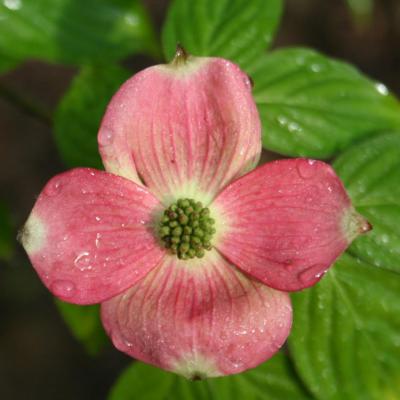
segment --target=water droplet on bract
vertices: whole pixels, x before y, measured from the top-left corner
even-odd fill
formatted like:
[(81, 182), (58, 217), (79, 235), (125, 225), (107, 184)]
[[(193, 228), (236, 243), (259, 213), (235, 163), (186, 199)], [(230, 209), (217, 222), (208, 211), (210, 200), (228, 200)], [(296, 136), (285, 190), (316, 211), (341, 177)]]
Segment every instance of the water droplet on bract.
[(130, 340), (124, 338), (124, 340), (123, 340), (125, 345), (128, 347), (132, 347), (133, 345), (133, 343), (129, 341)]
[(95, 220), (98, 222), (102, 221), (101, 220), (101, 217), (99, 216), (95, 216)]
[(54, 196), (60, 193), (61, 192), (61, 188), (62, 186), (60, 181), (53, 181), (55, 182), (51, 182), (46, 186), (45, 191), (45, 193), (49, 196)]
[(97, 232), (95, 241), (95, 245), (98, 249), (100, 247), (100, 243), (101, 235), (102, 234), (98, 233)]
[(113, 142), (114, 136), (112, 131), (105, 129), (104, 129), (99, 132), (98, 140), (100, 145), (104, 146), (108, 146), (109, 145)]
[(91, 264), (90, 253), (86, 251), (82, 252), (76, 257), (74, 261), (74, 265), (80, 269), (82, 271), (89, 270), (92, 268)]
[(325, 267), (320, 264), (316, 264), (299, 273), (298, 278), (303, 284), (307, 284), (313, 282), (321, 277), (326, 271)]
[(299, 159), (297, 165), (297, 169), (300, 176), (305, 179), (309, 179), (310, 178), (316, 173), (317, 169), (315, 165), (316, 161), (317, 160), (310, 159), (304, 160), (306, 159)]
[(51, 291), (57, 296), (64, 298), (68, 298), (74, 295), (76, 289), (74, 284), (70, 281), (66, 280), (57, 280), (52, 283), (51, 287)]

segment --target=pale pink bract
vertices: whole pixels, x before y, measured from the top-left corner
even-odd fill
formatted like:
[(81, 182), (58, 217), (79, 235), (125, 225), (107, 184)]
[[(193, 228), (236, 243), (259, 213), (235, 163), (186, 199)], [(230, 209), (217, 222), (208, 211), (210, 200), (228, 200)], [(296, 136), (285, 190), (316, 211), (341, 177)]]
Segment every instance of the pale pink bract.
[[(135, 358), (191, 378), (217, 376), (237, 373), (256, 366), (270, 357), (283, 345), (290, 331), (292, 314), (288, 292), (314, 285), (357, 235), (369, 229), (368, 223), (355, 212), (342, 184), (330, 166), (320, 161), (301, 159), (279, 160), (255, 169), (261, 150), (260, 124), (248, 77), (236, 65), (224, 59), (188, 57), (180, 52), (171, 64), (151, 67), (135, 75), (122, 86), (110, 103), (99, 131), (99, 146), (106, 172), (82, 168), (58, 175), (49, 181), (40, 195), (22, 232), (22, 242), (39, 276), (53, 294), (65, 301), (80, 304), (101, 303), (101, 316), (106, 330), (117, 348)], [(193, 198), (206, 204), (216, 222), (216, 233), (211, 248), (202, 259), (180, 260), (163, 247), (157, 234), (158, 221), (165, 207), (181, 198)]]

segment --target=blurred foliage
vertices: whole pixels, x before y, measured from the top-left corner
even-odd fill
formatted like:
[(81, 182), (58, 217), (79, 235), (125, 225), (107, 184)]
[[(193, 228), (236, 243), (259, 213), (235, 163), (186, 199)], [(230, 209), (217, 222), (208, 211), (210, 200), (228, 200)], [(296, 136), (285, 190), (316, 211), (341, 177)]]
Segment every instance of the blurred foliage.
[(81, 342), (89, 354), (94, 355), (98, 354), (101, 349), (107, 344), (109, 343), (108, 339), (102, 327), (99, 314), (99, 305), (84, 306), (80, 306), (73, 304), (66, 303), (56, 299), (55, 302), (63, 318), (69, 327), (75, 338)]
[(119, 87), (129, 76), (129, 71), (113, 64), (99, 67), (89, 66), (82, 68), (71, 84), (55, 113), (54, 124), (55, 139), (62, 157), (69, 167), (84, 166), (102, 169), (102, 165), (98, 150), (97, 139), (97, 131), (108, 102)]
[(289, 359), (280, 351), (269, 361), (252, 370), (237, 375), (200, 381), (191, 382), (186, 379), (139, 362), (133, 363), (121, 376), (109, 395), (109, 400), (132, 400), (136, 399), (147, 400), (185, 400), (189, 399), (204, 400), (304, 400), (313, 398), (305, 390), (293, 371)]
[(0, 52), (15, 59), (36, 58), (52, 62), (79, 64), (90, 62), (108, 63), (114, 60), (119, 60), (134, 52), (145, 52), (157, 56), (159, 52), (152, 25), (145, 10), (139, 1), (132, 0), (5, 0), (0, 3)]
[(0, 199), (0, 260), (4, 261), (8, 261), (11, 257), (13, 253), (15, 245), (15, 237), (11, 219), (9, 207), (2, 201)]
[(3, 73), (4, 73), (14, 68), (15, 68), (18, 63), (19, 62), (9, 57), (3, 56), (0, 52), (0, 74)]

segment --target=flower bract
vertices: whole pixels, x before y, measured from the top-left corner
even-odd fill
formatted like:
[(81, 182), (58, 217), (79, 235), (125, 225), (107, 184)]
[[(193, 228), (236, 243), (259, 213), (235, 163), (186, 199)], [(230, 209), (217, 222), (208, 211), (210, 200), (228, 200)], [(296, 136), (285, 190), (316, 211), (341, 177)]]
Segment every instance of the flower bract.
[(55, 296), (72, 303), (81, 304), (101, 303), (101, 317), (106, 330), (117, 348), (135, 358), (191, 378), (218, 376), (237, 373), (256, 366), (270, 357), (283, 345), (290, 331), (292, 312), (288, 291), (300, 290), (315, 284), (357, 235), (369, 230), (369, 224), (354, 209), (342, 184), (331, 167), (320, 161), (301, 159), (278, 160), (256, 168), (261, 152), (261, 127), (248, 76), (233, 63), (219, 58), (200, 58), (189, 56), (180, 49), (172, 63), (148, 68), (136, 74), (121, 87), (109, 104), (98, 134), (99, 147), (106, 172), (87, 168), (74, 169), (52, 178), (40, 194), (21, 235), (21, 239), (33, 265), (43, 282)]

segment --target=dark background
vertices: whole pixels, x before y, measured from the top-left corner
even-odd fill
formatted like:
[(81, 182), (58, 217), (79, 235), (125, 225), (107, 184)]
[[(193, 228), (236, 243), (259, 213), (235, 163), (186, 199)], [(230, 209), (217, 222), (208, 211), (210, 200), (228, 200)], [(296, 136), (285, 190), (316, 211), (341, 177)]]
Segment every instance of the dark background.
[[(11, 261), (0, 265), (0, 399), (76, 399), (104, 399), (114, 381), (129, 359), (110, 346), (95, 358), (88, 356), (81, 345), (74, 339), (55, 308), (52, 297), (38, 279), (21, 247), (17, 246)], [(32, 208), (35, 198), (49, 178), (66, 169), (60, 159), (52, 136), (51, 127), (44, 118), (35, 117), (29, 108), (22, 107), (18, 97), (22, 96), (46, 114), (51, 115), (76, 72), (74, 68), (30, 61), (0, 78), (0, 198), (10, 206), (14, 227), (21, 226)], [(371, 77), (384, 83), (396, 94), (400, 95), (400, 0), (376, 0), (372, 16), (356, 17), (349, 11), (345, 0), (290, 0), (287, 4), (281, 28), (274, 46), (310, 46), (327, 54), (353, 63)], [(146, 3), (159, 29), (163, 20), (168, 1), (147, 0)], [(137, 57), (126, 61), (137, 70), (143, 68), (148, 60)]]

